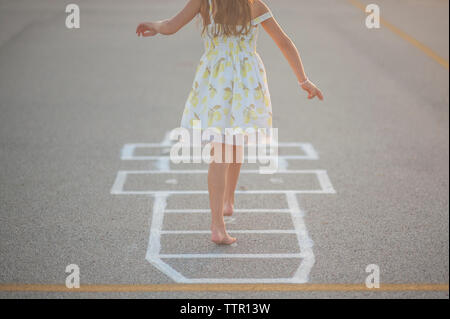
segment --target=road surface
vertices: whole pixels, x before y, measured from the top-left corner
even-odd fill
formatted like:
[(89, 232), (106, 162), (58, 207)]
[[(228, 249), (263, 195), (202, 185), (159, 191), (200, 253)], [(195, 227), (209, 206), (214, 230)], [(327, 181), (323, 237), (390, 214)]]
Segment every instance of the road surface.
[[(205, 164), (169, 164), (167, 132), (178, 126), (196, 67), (203, 50), (198, 23), (193, 22), (172, 37), (139, 38), (134, 34), (138, 22), (171, 17), (184, 5), (184, 0), (118, 1), (77, 1), (81, 11), (81, 29), (66, 29), (65, 4), (47, 0), (29, 1), (0, 0), (0, 298), (60, 297), (229, 298), (448, 298), (449, 264), (449, 84), (448, 1), (378, 0), (383, 21), (380, 29), (367, 29), (363, 9), (369, 1), (325, 0), (308, 1), (266, 0), (278, 20), (299, 48), (309, 77), (323, 89), (325, 102), (308, 101), (278, 49), (262, 29), (258, 49), (267, 69), (274, 113), (274, 127), (279, 129), (280, 152), (284, 173), (260, 176), (255, 165), (246, 165), (238, 187), (235, 217), (226, 221), (239, 240), (235, 247), (217, 247), (209, 241)], [(390, 291), (355, 289), (365, 284), (367, 265), (379, 266), (381, 287), (391, 287)], [(63, 291), (69, 263), (79, 265), (83, 292)], [(182, 291), (192, 283), (199, 285), (192, 291)], [(242, 283), (239, 289), (227, 284)]]

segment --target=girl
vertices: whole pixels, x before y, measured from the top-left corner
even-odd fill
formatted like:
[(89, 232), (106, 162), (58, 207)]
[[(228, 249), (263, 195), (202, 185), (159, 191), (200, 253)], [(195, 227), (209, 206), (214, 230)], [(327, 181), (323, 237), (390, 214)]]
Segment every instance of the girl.
[[(211, 229), (211, 239), (215, 244), (232, 245), (237, 239), (228, 235), (225, 227), (224, 216), (232, 216), (234, 207), (234, 195), (238, 180), (242, 163), (243, 146), (237, 142), (229, 143), (223, 139), (223, 133), (226, 128), (239, 128), (270, 129), (272, 125), (272, 109), (264, 65), (256, 51), (256, 37), (260, 23), (283, 53), (295, 74), (302, 89), (308, 92), (308, 99), (316, 97), (323, 101), (322, 93), (306, 76), (298, 50), (276, 21), (267, 5), (262, 0), (189, 0), (184, 9), (173, 18), (161, 21), (140, 23), (136, 30), (137, 36), (150, 37), (158, 34), (172, 35), (192, 20), (196, 15), (200, 14), (203, 24), (202, 36), (204, 41), (205, 51), (198, 67), (193, 86), (185, 107), (181, 122), (182, 127), (193, 128), (194, 123), (200, 123), (201, 129), (214, 127), (222, 133), (220, 143), (214, 140), (211, 154), (217, 155), (209, 166), (208, 175), (208, 189), (212, 216)], [(233, 154), (233, 160), (224, 161), (220, 154), (228, 154)]]

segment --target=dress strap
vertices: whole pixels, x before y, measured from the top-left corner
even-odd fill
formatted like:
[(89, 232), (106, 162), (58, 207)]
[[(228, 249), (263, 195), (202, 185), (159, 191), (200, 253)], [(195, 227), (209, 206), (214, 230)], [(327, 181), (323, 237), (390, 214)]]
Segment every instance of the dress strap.
[(252, 24), (255, 25), (257, 25), (273, 17), (273, 15), (271, 11), (269, 11), (252, 20)]
[(215, 22), (214, 23), (213, 11), (212, 4), (212, 0), (209, 0), (209, 13), (210, 23), (212, 26)]

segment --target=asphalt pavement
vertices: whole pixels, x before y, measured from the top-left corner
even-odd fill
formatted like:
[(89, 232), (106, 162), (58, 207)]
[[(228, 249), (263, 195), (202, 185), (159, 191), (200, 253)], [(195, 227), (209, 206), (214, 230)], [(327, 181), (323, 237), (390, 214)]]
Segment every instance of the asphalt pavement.
[[(309, 77), (324, 91), (325, 102), (308, 101), (278, 48), (261, 28), (258, 49), (267, 70), (274, 115), (274, 127), (278, 128), (281, 172), (273, 175), (259, 175), (257, 164), (245, 164), (238, 188), (235, 216), (226, 223), (239, 242), (231, 247), (218, 247), (209, 241), (208, 199), (205, 164), (174, 164), (167, 160), (170, 146), (166, 133), (178, 126), (203, 47), (198, 22), (194, 21), (172, 37), (138, 38), (134, 33), (138, 23), (170, 17), (183, 7), (183, 0), (161, 1), (79, 0), (81, 28), (67, 30), (65, 4), (47, 0), (0, 0), (0, 298), (48, 298), (118, 298), (448, 298), (449, 266), (449, 2), (437, 0), (377, 0), (383, 21), (380, 29), (367, 29), (361, 5), (371, 3), (345, 0), (285, 1), (266, 0), (275, 17), (297, 45)], [(391, 291), (352, 290), (346, 284), (365, 285), (367, 265), (379, 266), (381, 287), (392, 285)], [(52, 285), (65, 285), (68, 264), (79, 265), (83, 292), (52, 291)], [(178, 291), (175, 285), (207, 284), (217, 290)], [(257, 285), (250, 291), (234, 291), (225, 284)], [(174, 289), (156, 290), (167, 283)], [(262, 289), (268, 284), (277, 285), (278, 289)], [(35, 284), (35, 292), (23, 291)], [(297, 290), (288, 289), (286, 284), (296, 285)]]

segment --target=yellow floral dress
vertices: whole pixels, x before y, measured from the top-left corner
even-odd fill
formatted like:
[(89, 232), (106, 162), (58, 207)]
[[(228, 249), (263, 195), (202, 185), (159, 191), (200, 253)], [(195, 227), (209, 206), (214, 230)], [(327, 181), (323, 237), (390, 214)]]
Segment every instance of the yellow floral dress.
[[(244, 36), (221, 36), (212, 38), (206, 31), (203, 37), (205, 51), (199, 63), (191, 91), (187, 100), (181, 122), (181, 128), (193, 129), (195, 123), (200, 123), (202, 130), (214, 128), (224, 134), (226, 128), (240, 129), (244, 131), (249, 128), (257, 129), (262, 128), (268, 129), (272, 128), (272, 109), (265, 68), (261, 59), (256, 50), (256, 46), (259, 24), (273, 16), (270, 11), (252, 20), (251, 32)], [(211, 23), (208, 28), (212, 27), (214, 23), (210, 2), (210, 19)]]

